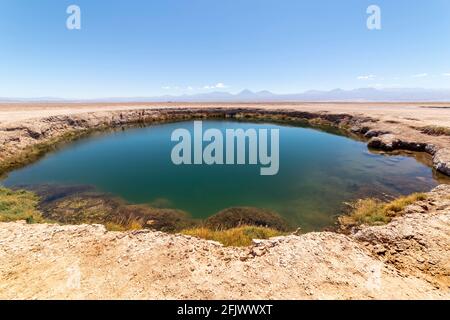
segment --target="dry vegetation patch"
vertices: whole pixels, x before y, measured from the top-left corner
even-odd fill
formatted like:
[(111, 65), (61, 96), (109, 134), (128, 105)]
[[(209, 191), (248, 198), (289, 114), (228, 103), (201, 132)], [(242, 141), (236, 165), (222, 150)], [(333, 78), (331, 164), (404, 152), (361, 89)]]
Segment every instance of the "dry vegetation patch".
[(252, 239), (267, 239), (286, 234), (276, 230), (266, 227), (248, 226), (240, 226), (240, 227), (223, 230), (213, 230), (205, 227), (201, 227), (183, 230), (182, 234), (219, 242), (226, 246), (232, 246), (239, 247), (252, 245)]
[(429, 125), (430, 126), (425, 126), (418, 129), (423, 133), (434, 136), (450, 136), (450, 128), (448, 127), (441, 126)]
[(348, 204), (350, 208), (350, 212), (349, 213), (338, 218), (338, 222), (343, 229), (359, 225), (381, 225), (389, 223), (394, 217), (401, 215), (404, 208), (418, 201), (426, 200), (427, 196), (423, 193), (414, 193), (412, 195), (401, 197), (389, 202), (384, 202), (375, 198), (360, 199)]
[(40, 222), (45, 222), (45, 220), (42, 216), (40, 211), (37, 208), (39, 200), (38, 196), (31, 192), (23, 190), (18, 190), (14, 191), (6, 188), (0, 187), (0, 222), (9, 222), (21, 220), (25, 220), (29, 223)]

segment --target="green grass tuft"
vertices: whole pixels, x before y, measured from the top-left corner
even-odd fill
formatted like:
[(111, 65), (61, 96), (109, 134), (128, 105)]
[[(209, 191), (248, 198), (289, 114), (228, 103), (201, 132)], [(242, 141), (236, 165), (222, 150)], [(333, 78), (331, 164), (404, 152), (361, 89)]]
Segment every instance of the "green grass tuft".
[(387, 203), (374, 198), (361, 199), (349, 204), (351, 209), (349, 214), (342, 216), (338, 218), (339, 224), (344, 228), (362, 224), (371, 225), (382, 225), (390, 222), (395, 217), (401, 215), (401, 214), (405, 207), (419, 201), (425, 200), (428, 197), (423, 193), (414, 193), (414, 194), (396, 199)]
[(214, 230), (204, 227), (200, 227), (189, 229), (183, 230), (181, 233), (185, 235), (188, 235), (204, 239), (216, 241), (221, 243), (226, 246), (231, 246), (238, 247), (247, 246), (251, 245), (253, 239), (268, 239), (274, 237), (283, 235), (283, 233), (274, 229), (264, 227), (246, 226), (240, 226), (240, 227), (224, 230)]
[(139, 222), (135, 221), (131, 221), (126, 225), (120, 224), (112, 222), (108, 222), (104, 223), (105, 228), (109, 231), (122, 231), (139, 230), (143, 229), (143, 227)]
[(42, 216), (41, 212), (37, 209), (39, 198), (34, 193), (23, 190), (11, 190), (0, 186), (0, 222), (9, 222), (21, 220), (25, 220), (29, 223), (41, 223), (46, 221)]

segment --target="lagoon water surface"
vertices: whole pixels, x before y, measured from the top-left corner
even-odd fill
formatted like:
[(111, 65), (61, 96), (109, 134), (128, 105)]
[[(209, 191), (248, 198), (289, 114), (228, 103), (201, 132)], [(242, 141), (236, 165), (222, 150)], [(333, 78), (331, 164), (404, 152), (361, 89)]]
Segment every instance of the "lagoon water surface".
[(369, 151), (365, 143), (342, 136), (308, 128), (269, 124), (211, 120), (203, 122), (203, 128), (234, 129), (264, 128), (280, 130), (280, 172), (274, 176), (260, 176), (260, 165), (174, 165), (171, 160), (171, 150), (176, 143), (171, 141), (171, 133), (178, 128), (193, 129), (193, 121), (157, 125), (141, 128), (118, 130), (107, 134), (95, 135), (68, 145), (56, 152), (49, 154), (36, 163), (10, 173), (2, 183), (9, 187), (45, 184), (68, 185), (90, 185), (101, 191), (121, 197), (132, 203), (161, 207), (177, 208), (188, 212), (195, 218), (205, 218), (225, 208), (239, 206), (249, 206), (274, 210), (293, 224), (301, 226), (306, 230), (318, 230), (333, 223), (335, 215), (339, 213), (345, 201), (368, 196), (387, 197), (421, 191), (427, 191), (438, 184), (437, 175), (432, 169), (410, 156), (376, 154)]

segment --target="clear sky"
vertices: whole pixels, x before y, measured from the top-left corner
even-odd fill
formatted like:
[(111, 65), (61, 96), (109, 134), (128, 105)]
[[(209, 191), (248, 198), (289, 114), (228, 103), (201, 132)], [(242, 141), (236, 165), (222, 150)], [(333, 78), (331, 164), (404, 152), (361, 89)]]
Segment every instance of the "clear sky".
[[(278, 93), (300, 92), (311, 89), (322, 89), (372, 87), (405, 87), (450, 88), (450, 0), (178, 0), (38, 0), (0, 0), (0, 97), (39, 97), (48, 96), (69, 98), (128, 97), (207, 92), (220, 90), (236, 92), (246, 88), (253, 90), (268, 90)], [(375, 4), (381, 8), (382, 30), (367, 30), (367, 6)], [(76, 3), (81, 9), (81, 30), (66, 29), (67, 7)]]

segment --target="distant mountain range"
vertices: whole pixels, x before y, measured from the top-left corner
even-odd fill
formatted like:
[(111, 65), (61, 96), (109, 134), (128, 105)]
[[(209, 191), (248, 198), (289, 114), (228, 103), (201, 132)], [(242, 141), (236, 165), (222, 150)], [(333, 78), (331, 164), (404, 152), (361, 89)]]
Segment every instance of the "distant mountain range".
[(32, 98), (0, 98), (0, 102), (450, 102), (450, 89), (397, 88), (387, 89), (365, 88), (349, 90), (336, 89), (329, 91), (310, 90), (302, 93), (288, 94), (276, 94), (269, 91), (263, 91), (255, 92), (248, 90), (244, 90), (236, 94), (225, 92), (216, 92), (188, 95), (168, 95), (152, 97), (123, 97), (117, 98), (83, 99), (78, 100), (72, 99), (63, 99), (50, 97)]

